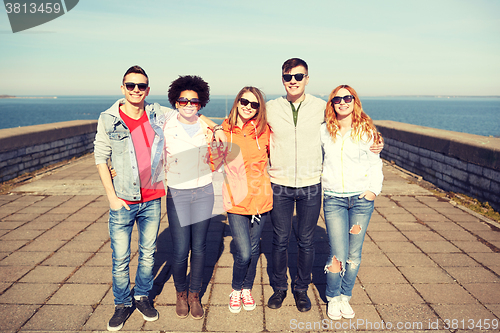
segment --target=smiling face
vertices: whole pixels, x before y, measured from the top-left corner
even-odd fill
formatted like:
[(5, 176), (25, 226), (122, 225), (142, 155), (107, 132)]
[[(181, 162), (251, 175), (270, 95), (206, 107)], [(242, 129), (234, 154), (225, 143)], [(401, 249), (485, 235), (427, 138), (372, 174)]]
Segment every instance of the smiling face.
[[(241, 97), (239, 102), (238, 103), (238, 112), (237, 125), (241, 128), (244, 123), (251, 119), (256, 115), (257, 111), (257, 109), (252, 108), (252, 102), (259, 103), (259, 102), (256, 96), (251, 92), (247, 91)], [(241, 103), (241, 99), (245, 99), (250, 102), (245, 106)]]
[[(354, 98), (350, 103), (346, 103), (343, 98), (339, 104), (334, 104), (334, 109), (337, 115), (337, 118), (339, 121), (348, 118), (352, 118), (352, 113), (354, 109), (354, 105), (355, 101)], [(335, 97), (343, 97), (348, 95), (352, 95), (350, 91), (344, 88), (342, 88), (336, 93)]]
[[(305, 76), (301, 81), (297, 81), (293, 76), (290, 82), (286, 82), (282, 76), (282, 81), (284, 86), (287, 93), (287, 100), (292, 102), (296, 102), (301, 101), (304, 96), (305, 88), (309, 81), (309, 77)], [(298, 66), (293, 68), (289, 72), (281, 74), (292, 74), (290, 75), (299, 74), (309, 74), (304, 66)]]
[[(200, 104), (194, 106), (190, 103), (189, 103), (183, 107), (179, 105), (179, 102), (176, 102), (176, 107), (179, 112), (180, 117), (179, 120), (180, 121), (187, 124), (197, 122), (197, 113), (201, 107)], [(188, 100), (197, 99), (199, 98), (197, 92), (190, 90), (186, 90), (181, 92), (178, 98), (184, 98)]]
[(124, 84), (121, 87), (122, 92), (125, 97), (126, 101), (135, 106), (143, 107), (145, 98), (149, 95), (150, 87), (147, 87), (145, 91), (140, 91), (137, 85), (139, 83), (143, 83), (148, 84), (148, 78), (142, 74), (135, 73), (131, 73), (126, 75), (123, 81), (125, 83), (137, 83), (132, 91), (130, 91), (126, 88)]

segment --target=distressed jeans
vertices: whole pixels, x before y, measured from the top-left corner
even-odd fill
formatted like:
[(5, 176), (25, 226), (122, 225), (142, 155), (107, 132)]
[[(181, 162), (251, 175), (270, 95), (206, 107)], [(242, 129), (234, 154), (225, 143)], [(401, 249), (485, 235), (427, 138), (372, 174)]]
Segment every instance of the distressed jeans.
[(161, 199), (157, 199), (148, 202), (136, 204), (129, 204), (130, 210), (126, 210), (123, 206), (120, 210), (110, 210), (108, 226), (111, 241), (112, 257), (112, 274), (114, 301), (115, 305), (122, 304), (128, 306), (132, 306), (132, 295), (130, 285), (130, 280), (129, 267), (131, 250), (130, 245), (132, 232), (135, 222), (137, 222), (139, 250), (138, 266), (136, 275), (134, 291), (134, 296), (148, 296), (153, 286), (153, 278), (154, 256), (156, 248), (156, 242), (159, 229), (161, 213)]
[[(362, 248), (367, 229), (374, 207), (374, 201), (370, 201), (364, 198), (359, 199), (359, 195), (355, 195), (350, 197), (336, 197), (325, 194), (323, 203), (325, 220), (330, 249), (330, 255), (325, 267), (325, 271), (327, 278), (326, 296), (328, 301), (341, 296), (346, 296), (350, 299), (361, 261)], [(330, 272), (329, 268), (334, 258), (341, 264), (341, 271), (337, 273)]]

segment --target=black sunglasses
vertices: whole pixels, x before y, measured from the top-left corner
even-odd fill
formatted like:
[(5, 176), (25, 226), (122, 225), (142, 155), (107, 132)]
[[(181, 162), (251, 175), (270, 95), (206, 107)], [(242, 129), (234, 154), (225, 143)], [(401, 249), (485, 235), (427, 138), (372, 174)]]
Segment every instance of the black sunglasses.
[(295, 80), (298, 81), (302, 81), (305, 76), (306, 78), (307, 74), (297, 73), (299, 74), (283, 74), (282, 76), (285, 82), (287, 82), (291, 81), (292, 77), (295, 77)]
[(195, 98), (189, 100), (183, 97), (182, 97), (177, 100), (177, 101), (181, 107), (185, 107), (189, 102), (192, 106), (198, 107), (197, 106), (201, 104), (200, 103), (199, 99)]
[(331, 101), (333, 105), (334, 104), (340, 104), (342, 99), (343, 99), (345, 103), (350, 103), (355, 98), (351, 95), (347, 95), (342, 97), (338, 96), (333, 97)]
[(124, 83), (125, 86), (128, 91), (133, 91), (137, 85), (140, 91), (144, 91), (148, 88), (148, 84), (146, 83), (139, 83), (128, 82)]
[(248, 100), (244, 98), (240, 98), (240, 102), (243, 106), (247, 106), (249, 103), (251, 106), (251, 108), (256, 109), (258, 109), (260, 105), (260, 103), (256, 102), (251, 102)]

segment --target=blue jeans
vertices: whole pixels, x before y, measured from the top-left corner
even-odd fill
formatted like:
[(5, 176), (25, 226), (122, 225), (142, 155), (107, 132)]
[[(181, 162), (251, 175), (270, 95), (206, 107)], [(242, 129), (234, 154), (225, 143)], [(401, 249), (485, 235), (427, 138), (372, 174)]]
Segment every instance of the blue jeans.
[(173, 259), (172, 268), (175, 288), (178, 292), (187, 291), (188, 287), (187, 278), (187, 271), (189, 252), (191, 248), (190, 282), (189, 291), (194, 293), (201, 292), (206, 251), (206, 238), (214, 204), (214, 192), (212, 183), (202, 187), (190, 189), (178, 189), (168, 188), (166, 200), (169, 225), (172, 238), (173, 248)]
[[(374, 207), (374, 201), (370, 201), (364, 198), (359, 199), (359, 195), (348, 197), (340, 197), (330, 196), (325, 194), (323, 203), (325, 220), (330, 248), (330, 255), (325, 267), (325, 272), (327, 276), (326, 296), (328, 301), (334, 298), (340, 298), (341, 295), (351, 297), (357, 275), (361, 261), (362, 248), (367, 229)], [(341, 264), (341, 269), (339, 273), (334, 273), (328, 270), (334, 258)]]
[(288, 250), (289, 240), (292, 230), (292, 219), (295, 207), (297, 218), (297, 226), (296, 235), (298, 248), (297, 267), (297, 275), (294, 290), (301, 291), (307, 290), (309, 285), (312, 281), (311, 277), (314, 258), (314, 246), (313, 242), (315, 229), (317, 224), (320, 212), (322, 195), (321, 190), (321, 184), (298, 188), (296, 188), (272, 184), (273, 192), (273, 208), (271, 212), (271, 217), (273, 228), (272, 255), (272, 265), (273, 265), (271, 282), (274, 290), (287, 290), (287, 286)]
[(251, 222), (253, 215), (241, 215), (228, 213), (228, 220), (236, 250), (234, 257), (232, 288), (235, 290), (252, 289), (256, 273), (256, 268), (260, 254), (260, 240), (262, 231), (266, 221), (269, 217), (271, 213), (267, 212), (262, 214), (259, 221), (254, 220), (254, 223)]
[(129, 266), (131, 250), (130, 249), (131, 237), (134, 224), (136, 221), (139, 234), (139, 257), (134, 290), (134, 296), (148, 296), (153, 286), (153, 278), (154, 256), (156, 248), (156, 242), (159, 229), (161, 214), (161, 199), (156, 199), (148, 202), (136, 204), (129, 204), (130, 211), (123, 208), (116, 211), (110, 209), (108, 226), (111, 241), (112, 257), (112, 275), (114, 299), (115, 305), (122, 304), (128, 306), (132, 306), (132, 297), (130, 287)]

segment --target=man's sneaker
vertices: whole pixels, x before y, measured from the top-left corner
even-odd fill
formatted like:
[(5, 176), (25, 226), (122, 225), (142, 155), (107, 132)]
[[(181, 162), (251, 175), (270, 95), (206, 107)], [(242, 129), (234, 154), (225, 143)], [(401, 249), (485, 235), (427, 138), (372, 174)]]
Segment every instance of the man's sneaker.
[(349, 303), (349, 300), (346, 298), (341, 298), (343, 299), (339, 302), (340, 304), (340, 310), (342, 317), (347, 318), (345, 319), (350, 319), (355, 317), (355, 314), (352, 308)]
[(144, 320), (149, 321), (156, 321), (159, 317), (158, 311), (152, 307), (147, 296), (141, 296), (140, 299), (135, 301), (136, 308), (137, 308), (139, 312), (143, 315)]
[(252, 298), (251, 290), (249, 289), (243, 289), (242, 292), (241, 296), (243, 307), (246, 311), (254, 310), (256, 306), (256, 303), (253, 297)]
[(132, 312), (131, 307), (127, 307), (123, 304), (120, 304), (115, 306), (115, 311), (112, 317), (109, 321), (107, 325), (107, 330), (110, 331), (117, 331), (121, 329), (128, 318)]
[(340, 308), (340, 304), (341, 302), (337, 300), (330, 300), (328, 304), (327, 313), (328, 317), (333, 320), (339, 320), (343, 317), (342, 316)]
[(241, 300), (241, 291), (237, 291), (233, 289), (231, 295), (230, 293), (229, 308), (230, 312), (234, 313), (238, 313), (240, 312), (242, 307)]

